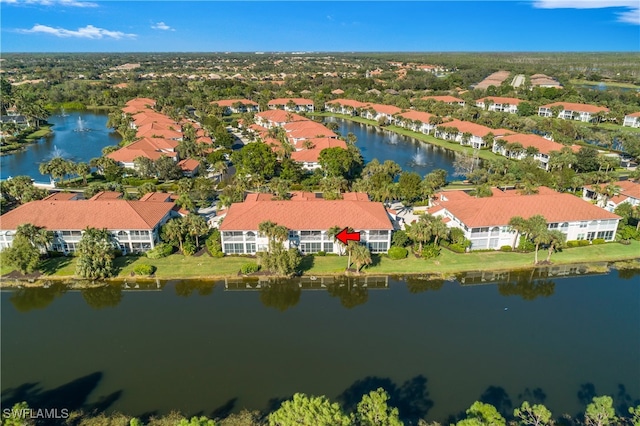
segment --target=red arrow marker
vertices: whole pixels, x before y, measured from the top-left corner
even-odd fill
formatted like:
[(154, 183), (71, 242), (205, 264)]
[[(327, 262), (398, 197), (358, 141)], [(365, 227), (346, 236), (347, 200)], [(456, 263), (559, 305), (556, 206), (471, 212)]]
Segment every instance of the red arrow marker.
[(348, 232), (348, 228), (345, 228), (339, 232), (336, 236), (336, 238), (344, 244), (346, 245), (347, 244), (349, 240), (360, 241), (360, 233), (358, 232), (351, 232), (353, 233)]

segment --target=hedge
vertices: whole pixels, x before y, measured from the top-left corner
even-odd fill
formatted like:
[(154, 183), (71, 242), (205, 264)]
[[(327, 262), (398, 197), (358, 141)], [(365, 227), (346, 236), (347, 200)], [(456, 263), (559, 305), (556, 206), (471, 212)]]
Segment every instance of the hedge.
[(156, 268), (155, 266), (147, 264), (139, 264), (134, 267), (134, 273), (137, 275), (144, 275), (149, 276), (153, 274), (155, 272)]
[(408, 250), (404, 247), (392, 246), (388, 251), (388, 257), (392, 259), (397, 260), (406, 258), (408, 254)]

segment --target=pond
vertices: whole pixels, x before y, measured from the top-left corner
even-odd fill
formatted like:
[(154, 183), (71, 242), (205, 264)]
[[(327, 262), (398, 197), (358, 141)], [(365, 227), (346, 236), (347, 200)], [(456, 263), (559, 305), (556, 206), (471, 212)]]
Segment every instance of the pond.
[(564, 277), (532, 277), (531, 273), (467, 274), (454, 281), (430, 281), (420, 277), (383, 277), (287, 280), (270, 283), (253, 281), (175, 281), (110, 287), (76, 291), (57, 286), (1, 292), (2, 406), (26, 399), (34, 409), (47, 406), (118, 411), (134, 415), (181, 410), (184, 414), (218, 415), (243, 409), (272, 409), (295, 392), (325, 395), (351, 409), (362, 393), (381, 386), (390, 392), (403, 417), (444, 421), (481, 399), (509, 413), (524, 400), (543, 403), (557, 415), (580, 413), (593, 395), (610, 394), (621, 410), (640, 399), (640, 290), (639, 271), (615, 271), (607, 274)]
[(335, 122), (339, 125), (338, 130), (343, 137), (352, 132), (357, 138), (356, 145), (361, 151), (366, 164), (375, 158), (382, 163), (387, 160), (391, 160), (397, 163), (405, 171), (413, 171), (423, 176), (436, 169), (443, 169), (447, 171), (449, 180), (453, 178), (454, 169), (453, 164), (456, 157), (455, 152), (436, 146), (374, 126), (359, 123), (339, 118), (327, 117), (324, 123)]
[(121, 139), (119, 134), (106, 127), (108, 118), (107, 114), (80, 112), (69, 112), (64, 116), (57, 114), (48, 117), (48, 122), (53, 125), (53, 133), (46, 137), (42, 138), (36, 143), (26, 146), (24, 150), (0, 157), (0, 178), (5, 179), (11, 176), (27, 175), (39, 182), (49, 183), (49, 176), (41, 175), (38, 170), (40, 163), (51, 160), (56, 155), (75, 162), (87, 162), (93, 158), (100, 157), (102, 149), (106, 146), (117, 145)]

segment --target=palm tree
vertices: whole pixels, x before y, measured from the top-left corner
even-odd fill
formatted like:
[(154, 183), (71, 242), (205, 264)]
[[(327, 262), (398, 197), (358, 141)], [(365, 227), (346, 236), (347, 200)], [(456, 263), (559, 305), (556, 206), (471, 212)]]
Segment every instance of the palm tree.
[(419, 252), (422, 252), (423, 244), (431, 239), (432, 235), (432, 222), (427, 217), (432, 215), (423, 214), (419, 217), (418, 221), (410, 225), (407, 229), (407, 233), (412, 240), (419, 243)]
[(80, 162), (75, 165), (75, 171), (78, 175), (82, 177), (83, 181), (83, 185), (87, 186), (87, 181), (86, 176), (90, 173), (91, 169), (89, 165), (90, 164)]
[(557, 251), (565, 246), (566, 240), (566, 235), (558, 230), (552, 230), (548, 232), (548, 254), (546, 260), (547, 264), (550, 262), (550, 258), (553, 252)]
[(53, 234), (51, 231), (47, 231), (46, 228), (42, 227), (36, 226), (30, 223), (25, 223), (18, 226), (16, 230), (16, 236), (23, 236), (30, 242), (33, 247), (37, 248), (41, 252), (46, 252), (46, 249), (53, 239)]
[(534, 264), (538, 264), (538, 252), (540, 244), (546, 244), (550, 242), (549, 232), (547, 226), (547, 222), (543, 215), (535, 215), (527, 220), (527, 227), (535, 245), (535, 251)]
[(526, 234), (527, 230), (527, 221), (523, 218), (519, 216), (513, 216), (509, 221), (508, 225), (512, 230), (517, 231), (512, 245), (512, 249), (515, 249), (520, 236)]
[(181, 253), (183, 249), (183, 241), (185, 232), (182, 220), (176, 219), (172, 219), (167, 222), (162, 228), (162, 234), (163, 240), (173, 242), (178, 241)]
[(443, 239), (448, 237), (450, 230), (444, 222), (438, 218), (433, 218), (436, 219), (431, 222), (431, 232), (434, 237), (434, 245), (438, 245), (438, 238)]
[(199, 237), (207, 233), (209, 229), (208, 225), (203, 217), (196, 214), (190, 214), (183, 218), (185, 230), (188, 235), (195, 237), (196, 247), (199, 247)]
[(352, 250), (353, 260), (356, 265), (356, 269), (358, 273), (363, 266), (370, 265), (372, 261), (370, 250), (363, 244), (354, 244)]

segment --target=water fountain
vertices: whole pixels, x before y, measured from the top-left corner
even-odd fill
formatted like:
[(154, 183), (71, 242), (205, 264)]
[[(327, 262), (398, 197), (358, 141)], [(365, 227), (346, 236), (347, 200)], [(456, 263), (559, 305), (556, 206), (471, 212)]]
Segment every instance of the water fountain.
[(77, 124), (77, 128), (73, 131), (80, 132), (86, 132), (90, 131), (90, 129), (85, 127), (84, 123), (81, 116), (79, 116), (78, 119)]
[(55, 144), (53, 150), (51, 154), (51, 159), (56, 158), (62, 158), (63, 156), (63, 151), (59, 149)]
[(424, 166), (427, 164), (426, 159), (425, 153), (421, 151), (418, 147), (416, 152), (417, 153), (412, 156), (412, 160), (414, 164), (420, 166)]
[(61, 107), (60, 114), (61, 117), (67, 117), (68, 115), (65, 111), (64, 107)]

